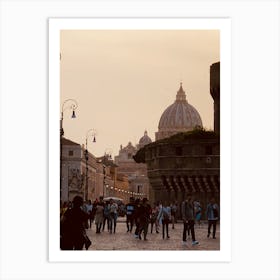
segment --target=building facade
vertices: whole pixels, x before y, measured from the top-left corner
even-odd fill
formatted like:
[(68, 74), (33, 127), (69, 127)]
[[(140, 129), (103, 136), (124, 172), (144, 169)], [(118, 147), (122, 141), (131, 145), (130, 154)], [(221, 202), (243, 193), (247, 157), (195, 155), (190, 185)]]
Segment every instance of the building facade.
[(150, 186), (149, 181), (147, 175), (147, 167), (145, 163), (136, 163), (133, 157), (139, 149), (152, 142), (151, 138), (148, 135), (147, 131), (145, 131), (143, 136), (140, 138), (139, 143), (134, 147), (130, 141), (127, 146), (123, 147), (121, 144), (120, 148), (119, 155), (115, 157), (115, 161), (118, 170), (118, 174), (122, 175), (127, 176), (129, 184), (129, 195), (132, 197), (141, 199), (145, 197), (149, 199), (150, 193)]
[(103, 184), (103, 165), (97, 161), (96, 157), (92, 154), (88, 152), (86, 154), (86, 150), (84, 146), (63, 137), (62, 138), (62, 149), (61, 172), (61, 202), (72, 201), (76, 195), (82, 196), (84, 200), (94, 200), (100, 196), (102, 196)]

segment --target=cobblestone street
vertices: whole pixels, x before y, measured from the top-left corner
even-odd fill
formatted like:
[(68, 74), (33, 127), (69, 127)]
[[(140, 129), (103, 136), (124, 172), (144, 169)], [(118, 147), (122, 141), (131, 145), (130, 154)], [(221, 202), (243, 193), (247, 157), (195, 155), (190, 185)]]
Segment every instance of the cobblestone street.
[(187, 245), (183, 245), (182, 242), (183, 224), (179, 223), (175, 224), (175, 229), (172, 229), (172, 224), (169, 225), (169, 233), (170, 239), (163, 239), (161, 228), (159, 234), (156, 233), (154, 228), (152, 235), (150, 232), (150, 224), (146, 241), (138, 239), (134, 237), (135, 226), (132, 233), (127, 233), (125, 218), (118, 218), (116, 233), (110, 234), (105, 226), (105, 230), (100, 234), (96, 234), (95, 224), (92, 225), (92, 228), (87, 230), (87, 234), (92, 242), (89, 250), (220, 250), (220, 228), (217, 224), (216, 239), (213, 239), (211, 235), (207, 239), (207, 222), (203, 223), (199, 226), (195, 224), (195, 230), (196, 240), (199, 241), (199, 245), (192, 246), (192, 241), (190, 236), (187, 241)]

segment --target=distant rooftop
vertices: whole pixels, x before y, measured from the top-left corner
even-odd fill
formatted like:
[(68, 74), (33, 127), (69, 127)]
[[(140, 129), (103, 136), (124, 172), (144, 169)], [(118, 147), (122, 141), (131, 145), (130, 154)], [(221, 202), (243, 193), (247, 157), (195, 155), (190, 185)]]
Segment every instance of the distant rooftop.
[(62, 144), (65, 145), (79, 146), (81, 145), (77, 143), (63, 137), (62, 138)]

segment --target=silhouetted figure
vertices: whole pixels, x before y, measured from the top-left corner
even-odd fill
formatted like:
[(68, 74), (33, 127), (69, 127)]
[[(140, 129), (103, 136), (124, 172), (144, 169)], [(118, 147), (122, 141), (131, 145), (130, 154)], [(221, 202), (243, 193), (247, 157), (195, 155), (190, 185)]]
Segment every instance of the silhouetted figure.
[(87, 225), (88, 215), (80, 208), (83, 204), (83, 199), (79, 196), (75, 196), (73, 200), (73, 207), (65, 212), (64, 216), (61, 222), (61, 242), (60, 246), (61, 250), (82, 250), (84, 245), (87, 250), (91, 243), (86, 235), (85, 228), (86, 223)]
[(196, 245), (200, 243), (195, 239), (194, 223), (195, 225), (194, 218), (194, 207), (191, 195), (188, 195), (186, 200), (182, 202), (182, 216), (184, 224), (183, 235), (183, 244), (186, 244), (186, 232), (190, 230), (192, 239), (192, 245)]
[(110, 214), (110, 210), (109, 201), (106, 201), (106, 202), (104, 206), (103, 221), (103, 225), (102, 230), (103, 232), (106, 224), (107, 221), (107, 228), (108, 232), (109, 232), (111, 221)]
[(101, 233), (101, 229), (104, 219), (104, 209), (103, 204), (99, 202), (100, 203), (97, 203), (95, 216), (96, 232), (97, 234)]
[(110, 199), (109, 207), (110, 217), (110, 223), (109, 225), (110, 233), (113, 233), (111, 232), (115, 233), (116, 232), (116, 228), (118, 215), (118, 207), (117, 203), (112, 200), (114, 199)]
[(195, 220), (196, 220), (199, 227), (200, 227), (201, 223), (202, 208), (199, 201), (195, 201), (194, 204), (195, 216)]
[(153, 228), (154, 224), (157, 232), (156, 224), (156, 220), (159, 213), (158, 212), (158, 208), (156, 204), (157, 203), (154, 203), (154, 207), (151, 210), (150, 220), (151, 226), (151, 235), (153, 232)]
[(216, 202), (215, 204), (215, 199), (216, 198), (212, 197), (209, 204), (207, 206), (206, 214), (208, 221), (208, 233), (207, 235), (208, 239), (211, 233), (211, 228), (213, 225), (213, 234), (212, 232), (213, 239), (216, 239), (215, 235), (216, 233), (216, 224), (219, 218), (219, 208), (217, 204)]
[(137, 198), (135, 201), (134, 218), (135, 223), (136, 227), (135, 232), (135, 238), (139, 238), (140, 222), (140, 199)]
[(160, 214), (162, 210), (162, 202), (159, 201), (157, 204), (157, 209), (158, 215), (156, 221), (156, 233), (159, 233), (160, 226), (162, 223), (162, 218)]
[(177, 207), (178, 206), (174, 203), (170, 205), (171, 211), (171, 215), (172, 229), (175, 229), (175, 226), (174, 226), (176, 218)]
[(125, 208), (126, 210), (126, 218), (127, 232), (132, 232), (134, 221), (134, 209), (135, 211), (134, 198), (132, 197), (131, 196), (130, 201), (128, 204), (127, 203)]
[(165, 237), (165, 230), (166, 232), (166, 236), (168, 240), (170, 238), (169, 233), (169, 224), (171, 221), (171, 210), (170, 206), (168, 206), (166, 202), (164, 202), (160, 211), (159, 216), (161, 217), (162, 227), (162, 234), (163, 240)]
[(139, 210), (140, 214), (139, 219), (139, 239), (141, 239), (142, 230), (144, 234), (144, 240), (147, 240), (147, 236), (149, 221), (151, 212), (151, 208), (149, 204), (146, 202), (148, 201), (147, 198), (143, 198), (142, 203), (140, 206)]

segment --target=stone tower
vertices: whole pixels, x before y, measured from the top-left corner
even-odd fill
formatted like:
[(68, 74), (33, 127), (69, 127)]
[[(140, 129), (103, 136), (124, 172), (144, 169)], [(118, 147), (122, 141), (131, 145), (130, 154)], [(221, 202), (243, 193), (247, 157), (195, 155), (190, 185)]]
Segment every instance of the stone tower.
[(216, 133), (220, 133), (220, 62), (219, 62), (212, 64), (210, 67), (210, 92), (212, 97), (214, 101), (214, 130)]

